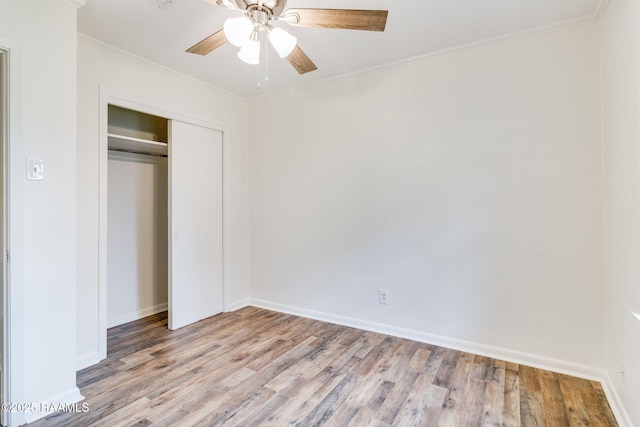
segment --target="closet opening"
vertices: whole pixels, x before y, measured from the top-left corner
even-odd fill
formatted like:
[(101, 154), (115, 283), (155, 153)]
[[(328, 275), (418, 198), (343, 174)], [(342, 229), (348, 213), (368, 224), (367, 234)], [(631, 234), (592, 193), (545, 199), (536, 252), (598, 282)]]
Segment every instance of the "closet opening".
[(168, 119), (116, 106), (110, 104), (108, 108), (107, 227), (107, 327), (109, 328), (164, 311), (168, 310), (168, 141)]
[(107, 329), (164, 311), (168, 311), (168, 328), (173, 330), (224, 311), (223, 269), (223, 132), (216, 124), (116, 98), (105, 96), (101, 127), (104, 137), (101, 144), (99, 239), (100, 245), (99, 317), (100, 323), (99, 351), (101, 358), (107, 357)]

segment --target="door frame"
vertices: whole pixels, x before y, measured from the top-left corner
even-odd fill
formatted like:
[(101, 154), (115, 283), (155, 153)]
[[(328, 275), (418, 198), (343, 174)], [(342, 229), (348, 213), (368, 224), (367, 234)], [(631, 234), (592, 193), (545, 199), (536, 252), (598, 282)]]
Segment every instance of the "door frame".
[(227, 311), (230, 307), (229, 298), (229, 283), (228, 276), (229, 272), (230, 252), (229, 238), (230, 232), (230, 185), (230, 154), (229, 145), (231, 140), (229, 127), (225, 121), (214, 119), (189, 112), (185, 112), (172, 107), (160, 106), (155, 102), (143, 99), (100, 86), (99, 122), (99, 195), (98, 230), (98, 276), (99, 301), (98, 305), (99, 329), (98, 351), (100, 360), (107, 358), (107, 226), (108, 162), (108, 106), (113, 105), (168, 119), (175, 120), (215, 130), (222, 132), (222, 166), (223, 172), (222, 207), (223, 211), (222, 218), (222, 277), (223, 311)]
[[(2, 77), (3, 95), (0, 99), (3, 104), (3, 128), (0, 137), (0, 146), (3, 156), (2, 172), (3, 198), (0, 203), (4, 213), (4, 220), (0, 225), (3, 231), (0, 241), (0, 256), (4, 265), (4, 273), (1, 279), (3, 312), (4, 316), (2, 324), (2, 381), (0, 385), (4, 402), (24, 402), (23, 376), (25, 355), (24, 350), (24, 334), (23, 327), (26, 316), (23, 308), (24, 296), (22, 285), (23, 259), (22, 261), (23, 223), (22, 213), (23, 205), (23, 181), (26, 168), (22, 158), (23, 125), (22, 120), (22, 75), (21, 70), (22, 50), (18, 42), (0, 36), (0, 54), (3, 58), (2, 62), (3, 70)], [(22, 425), (25, 421), (25, 413), (15, 412), (2, 413), (2, 424), (8, 426)]]

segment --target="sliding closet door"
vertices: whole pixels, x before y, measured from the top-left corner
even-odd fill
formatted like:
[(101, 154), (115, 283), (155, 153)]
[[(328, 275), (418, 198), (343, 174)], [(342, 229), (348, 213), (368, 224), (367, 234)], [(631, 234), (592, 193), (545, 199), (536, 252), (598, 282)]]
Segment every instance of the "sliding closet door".
[(169, 124), (169, 270), (169, 329), (176, 329), (223, 311), (222, 280), (222, 132), (173, 120)]

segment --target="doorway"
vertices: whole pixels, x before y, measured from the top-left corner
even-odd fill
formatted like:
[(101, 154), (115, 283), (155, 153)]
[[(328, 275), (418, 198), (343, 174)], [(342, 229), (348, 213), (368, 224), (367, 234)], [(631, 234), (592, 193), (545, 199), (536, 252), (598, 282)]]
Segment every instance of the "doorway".
[[(6, 175), (6, 157), (8, 141), (7, 135), (8, 109), (7, 89), (8, 87), (7, 56), (5, 51), (0, 50), (0, 255), (3, 259), (0, 263), (0, 281), (1, 285), (0, 300), (0, 402), (5, 403), (8, 393), (8, 359), (6, 350), (8, 347), (7, 343), (8, 333), (7, 329), (8, 299), (7, 274), (6, 264), (8, 261), (8, 255), (6, 241), (6, 186), (7, 182)], [(4, 411), (0, 411), (0, 425), (4, 426), (9, 424)]]

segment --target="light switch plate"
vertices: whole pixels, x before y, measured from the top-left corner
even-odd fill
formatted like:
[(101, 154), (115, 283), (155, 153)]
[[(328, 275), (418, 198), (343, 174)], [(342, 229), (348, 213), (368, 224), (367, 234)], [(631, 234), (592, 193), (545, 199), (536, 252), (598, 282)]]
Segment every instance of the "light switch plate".
[(40, 181), (44, 180), (44, 167), (43, 160), (35, 159), (27, 159), (27, 180), (36, 180)]

